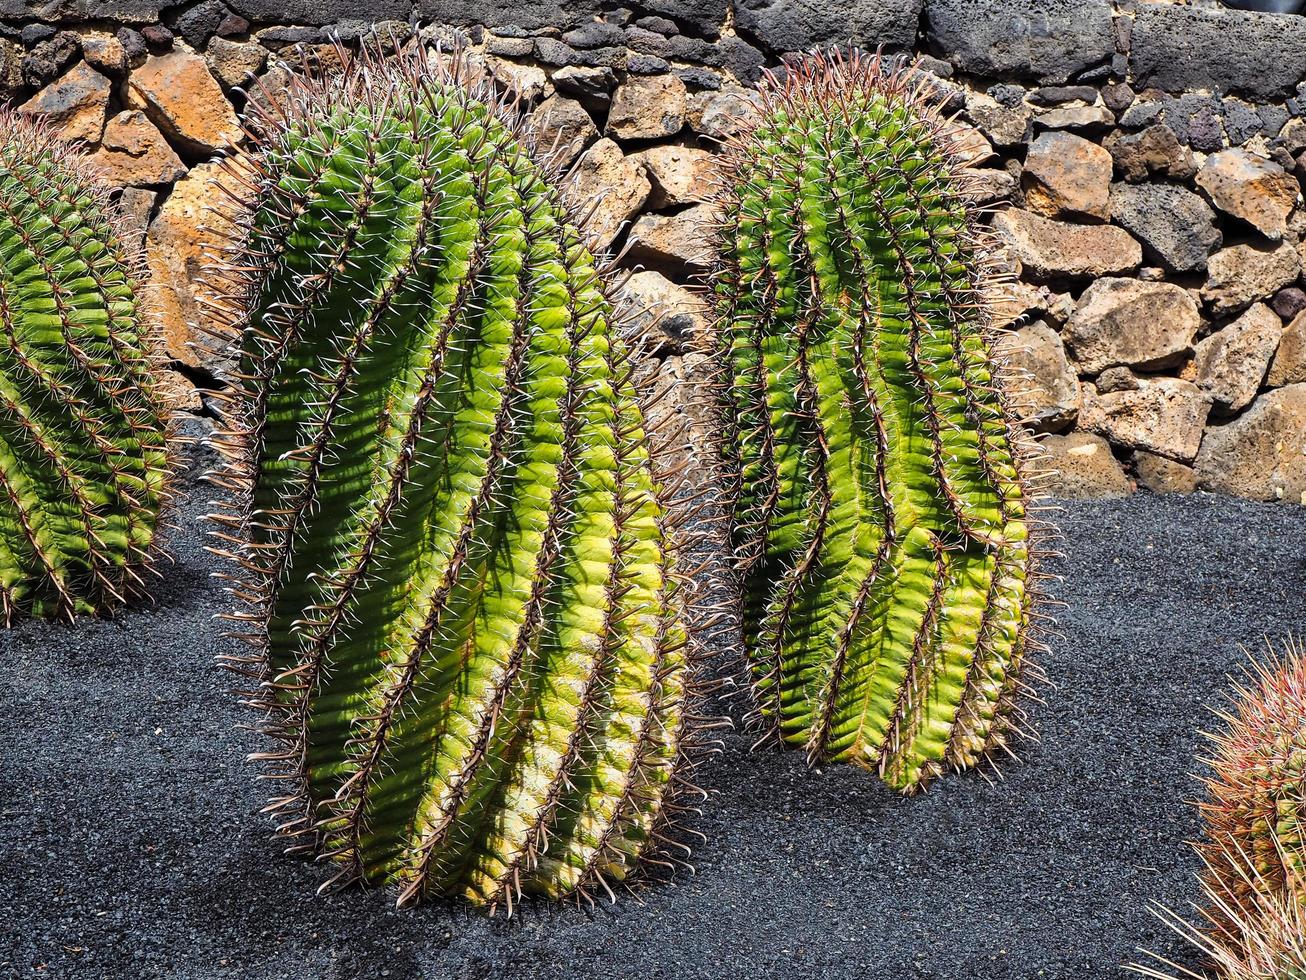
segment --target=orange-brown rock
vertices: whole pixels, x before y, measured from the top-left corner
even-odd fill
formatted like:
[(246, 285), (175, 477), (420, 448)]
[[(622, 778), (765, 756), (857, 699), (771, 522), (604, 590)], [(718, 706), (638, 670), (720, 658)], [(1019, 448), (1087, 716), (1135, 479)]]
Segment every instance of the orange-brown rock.
[(177, 180), (186, 174), (186, 167), (163, 136), (142, 111), (129, 109), (114, 116), (105, 128), (101, 145), (92, 155), (108, 182), (114, 186), (161, 184)]
[(243, 135), (235, 112), (203, 58), (189, 51), (180, 49), (161, 55), (153, 56), (130, 74), (129, 87), (131, 95), (138, 103), (134, 108), (143, 108), (169, 139), (185, 152), (200, 157), (207, 156), (218, 150), (237, 146)]

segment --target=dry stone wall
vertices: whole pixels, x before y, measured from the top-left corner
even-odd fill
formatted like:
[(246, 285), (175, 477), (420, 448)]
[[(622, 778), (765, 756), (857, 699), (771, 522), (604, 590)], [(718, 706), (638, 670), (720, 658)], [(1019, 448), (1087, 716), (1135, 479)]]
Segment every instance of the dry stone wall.
[(1213, 3), (1107, 0), (657, 0), (618, 9), (605, 0), (204, 0), (175, 4), (130, 0), (0, 0), (0, 93), (87, 143), (116, 185), (145, 250), (182, 408), (212, 415), (201, 394), (224, 367), (204, 346), (203, 242), (225, 232), (210, 207), (222, 199), (213, 158), (238, 146), (245, 106), (284, 85), (293, 65), (336, 58), (332, 42), (354, 43), (367, 33), (462, 43), (502, 85), (522, 92), (542, 140), (556, 147), (579, 199), (597, 200), (601, 237), (635, 272), (625, 288), (659, 332), (661, 372), (699, 378), (705, 369), (686, 341), (707, 319), (694, 287), (705, 269), (712, 153), (756, 110), (750, 86), (789, 52), (841, 42), (915, 53), (939, 103), (973, 130), (973, 195), (986, 206), (1017, 283), (1002, 318), (1012, 324), (1006, 352), (1031, 378), (1026, 407), (1047, 451), (1052, 490), (1068, 496), (1206, 490), (1306, 503), (1306, 217), (1300, 194), (1306, 171), (1306, 17), (1240, 12)]

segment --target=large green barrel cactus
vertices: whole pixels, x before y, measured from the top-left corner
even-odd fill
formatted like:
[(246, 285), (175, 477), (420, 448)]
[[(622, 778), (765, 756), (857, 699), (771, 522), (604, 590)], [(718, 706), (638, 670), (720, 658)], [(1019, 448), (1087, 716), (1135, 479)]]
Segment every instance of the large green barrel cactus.
[(682, 779), (687, 725), (687, 645), (668, 508), (651, 464), (631, 360), (592, 255), (562, 199), (523, 145), (517, 120), (458, 57), (437, 62), (416, 49), (386, 61), (365, 55), (336, 78), (301, 80), (254, 126), (261, 131), (245, 248), (231, 264), (242, 297), (244, 419), (225, 447), (237, 459), (228, 481), (248, 497), (248, 511), (217, 516), (243, 567), (233, 590), (255, 608), (238, 616), (261, 651), (243, 666), (259, 681), (279, 749), (260, 756), (279, 764), (285, 791), (271, 806), (304, 847), (338, 864), (335, 885), (357, 880), (396, 883), (402, 904), (432, 894), (509, 908), (520, 893), (595, 893), (660, 849)]
[(760, 119), (729, 148), (722, 192), (721, 259), (715, 286), (721, 353), (728, 375), (723, 401), (726, 452), (735, 475), (735, 542), (743, 567), (744, 638), (754, 672), (757, 706), (785, 743), (807, 748), (811, 760), (840, 760), (876, 770), (893, 786), (910, 792), (947, 767), (966, 768), (1008, 741), (1029, 632), (1031, 585), (1030, 525), (1018, 451), (1019, 427), (1006, 409), (988, 346), (984, 293), (986, 270), (976, 216), (966, 204), (947, 130), (900, 69), (885, 71), (877, 57), (812, 58), (787, 66), (786, 80), (763, 83)]
[(88, 162), (41, 127), (8, 110), (0, 109), (0, 623), (19, 615), (62, 617), (107, 612), (142, 590), (167, 481), (166, 409), (154, 389), (151, 335), (141, 311), (134, 262), (117, 230), (118, 216)]

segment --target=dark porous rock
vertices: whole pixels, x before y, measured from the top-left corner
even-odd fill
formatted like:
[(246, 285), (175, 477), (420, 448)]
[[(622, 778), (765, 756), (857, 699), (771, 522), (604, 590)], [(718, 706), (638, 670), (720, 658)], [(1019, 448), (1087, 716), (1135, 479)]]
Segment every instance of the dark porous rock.
[(138, 67), (148, 58), (148, 48), (145, 39), (141, 33), (129, 27), (122, 27), (115, 35), (122, 46), (128, 60), (129, 66), (133, 68)]
[(722, 77), (708, 68), (691, 67), (687, 68), (677, 68), (674, 73), (681, 78), (689, 89), (702, 91), (707, 90), (715, 91), (720, 89), (722, 84)]
[(1306, 18), (1266, 14), (1215, 7), (1196, 7), (1149, 3), (1139, 7), (1133, 31), (1131, 65), (1136, 82), (1174, 92), (1204, 88), (1224, 93), (1242, 93), (1266, 100), (1291, 94), (1301, 75), (1301, 65), (1306, 62)]
[(51, 82), (62, 74), (64, 70), (76, 60), (80, 53), (80, 41), (77, 35), (63, 30), (50, 38), (37, 43), (22, 59), (21, 69), (25, 85), (34, 88), (38, 88)]
[(630, 53), (626, 59), (626, 69), (629, 74), (644, 76), (660, 75), (669, 71), (671, 67), (669, 62), (657, 56), (638, 53)]
[(384, 21), (374, 22), (370, 20), (349, 19), (325, 28), (322, 33), (324, 38), (329, 41), (338, 41), (348, 44), (354, 44), (364, 40), (377, 41), (388, 47), (403, 43), (413, 34), (413, 28), (406, 21)]
[[(1035, 105), (1045, 107), (1051, 107), (1078, 102), (1089, 104), (1095, 103), (1097, 96), (1097, 89), (1091, 86), (1083, 85), (1079, 86), (1050, 86), (1038, 88), (1029, 93), (1028, 100)], [(989, 89), (989, 94), (993, 96), (993, 89)]]
[(562, 34), (561, 40), (575, 48), (588, 49), (624, 44), (626, 33), (619, 25), (603, 21), (594, 21), (582, 25)]
[(272, 50), (279, 50), (295, 45), (312, 45), (322, 40), (323, 32), (319, 27), (311, 26), (279, 25), (259, 30), (256, 35), (257, 41)]
[(1265, 123), (1257, 109), (1240, 100), (1226, 98), (1223, 102), (1223, 126), (1229, 143), (1234, 146), (1242, 146), (1256, 136), (1265, 132)]
[(999, 83), (988, 88), (986, 94), (993, 99), (1000, 105), (1008, 109), (1013, 109), (1021, 106), (1026, 96), (1026, 92), (1024, 88), (1018, 85), (1007, 83)]
[(29, 49), (41, 42), (53, 37), (57, 31), (55, 27), (42, 23), (24, 25), (20, 33), (20, 38), (24, 47)]
[(168, 24), (187, 44), (196, 49), (202, 49), (217, 32), (219, 25), (230, 12), (221, 0), (200, 0), (200, 2), (169, 18)]
[(1279, 134), (1292, 117), (1286, 108), (1275, 105), (1262, 105), (1254, 108), (1261, 121), (1261, 132), (1268, 135)]
[(859, 0), (824, 0), (820, 3), (798, 3), (787, 0), (740, 0), (736, 5), (736, 24), (772, 52), (802, 51), (817, 45), (850, 43), (873, 47), (882, 45), (894, 49), (910, 49), (916, 41), (923, 0), (880, 0), (870, 3)]
[(558, 91), (578, 98), (591, 109), (601, 106), (605, 107), (609, 104), (611, 92), (617, 85), (617, 76), (614, 70), (608, 67), (567, 66), (553, 73), (551, 80)]
[(174, 40), (174, 34), (169, 28), (162, 24), (153, 24), (142, 28), (141, 33), (149, 50), (153, 53), (165, 53), (171, 50)]
[(530, 55), (534, 49), (535, 43), (533, 39), (492, 36), (486, 42), (486, 51), (493, 55), (505, 57), (524, 57)]
[(680, 34), (679, 28), (674, 21), (662, 16), (650, 15), (636, 19), (635, 26), (645, 30), (652, 31), (670, 37)]
[(746, 84), (751, 84), (760, 80), (766, 60), (764, 54), (758, 49), (743, 39), (736, 36), (728, 36), (721, 39), (719, 47), (722, 54), (721, 65), (739, 81)]
[(247, 36), (251, 27), (250, 21), (241, 15), (228, 12), (217, 25), (216, 33), (218, 37), (229, 39), (238, 39)]
[(1062, 84), (1090, 68), (1110, 61), (1116, 50), (1112, 24), (1113, 7), (1110, 0), (927, 0), (924, 9), (928, 25), (927, 38), (932, 52), (951, 61), (958, 69), (979, 75), (1021, 78), (1052, 84)]
[[(663, 54), (680, 60), (715, 66), (721, 65), (723, 58), (720, 42), (709, 42), (700, 38), (681, 35), (669, 38), (654, 34), (650, 37), (657, 38), (660, 44), (656, 45), (657, 50), (652, 50), (648, 53)], [(636, 46), (633, 42), (632, 47)]]
[(1294, 285), (1281, 290), (1274, 295), (1269, 302), (1270, 306), (1279, 317), (1286, 322), (1294, 320), (1306, 307), (1306, 292)]
[(648, 0), (640, 4), (641, 9), (662, 17), (673, 19), (673, 23), (689, 29), (695, 34), (710, 39), (715, 39), (720, 36), (721, 28), (726, 21), (730, 5), (729, 0)]
[(603, 22), (621, 27), (625, 27), (629, 25), (634, 17), (634, 13), (630, 8), (620, 7), (603, 12), (601, 18)]
[(1104, 104), (1114, 112), (1121, 113), (1130, 107), (1137, 95), (1129, 84), (1124, 82), (1117, 82), (1103, 86), (1101, 94)]
[[(673, 54), (673, 40), (662, 34), (637, 27), (625, 29), (623, 42), (634, 52), (663, 56)], [(711, 45), (699, 39), (676, 37), (675, 42), (695, 44), (710, 50)], [(676, 57), (685, 57), (681, 53)], [(692, 60), (702, 60), (696, 57)]]
[(1167, 124), (1157, 123), (1138, 133), (1130, 134), (1114, 133), (1102, 143), (1110, 153), (1121, 176), (1128, 182), (1144, 181), (1154, 174), (1181, 181), (1189, 179), (1196, 174), (1198, 167), (1192, 151), (1181, 143), (1172, 129)]
[(577, 52), (567, 44), (552, 38), (541, 37), (534, 40), (535, 57), (545, 65), (557, 67), (564, 67), (575, 63)]
[[(389, 20), (408, 21), (413, 11), (413, 0), (366, 0), (365, 4), (357, 0), (225, 0), (231, 10), (254, 23), (295, 24), (322, 26), (360, 17), (374, 21)], [(463, 25), (468, 22), (456, 17), (457, 8), (450, 11), (454, 16), (440, 17), (433, 11), (421, 17), (423, 22), (439, 22)], [(471, 5), (456, 3), (448, 6), (467, 10)], [(505, 11), (505, 20), (516, 20)], [(547, 7), (542, 3), (535, 3), (531, 7)]]
[(23, 79), (22, 68), (23, 52), (21, 48), (9, 41), (0, 39), (0, 102), (18, 98), (23, 91)]
[(1181, 273), (1205, 270), (1209, 256), (1222, 245), (1223, 237), (1217, 226), (1215, 212), (1201, 196), (1185, 188), (1170, 184), (1151, 183), (1147, 184), (1116, 184), (1111, 193), (1111, 218), (1142, 242), (1145, 259), (1158, 262), (1169, 271)]

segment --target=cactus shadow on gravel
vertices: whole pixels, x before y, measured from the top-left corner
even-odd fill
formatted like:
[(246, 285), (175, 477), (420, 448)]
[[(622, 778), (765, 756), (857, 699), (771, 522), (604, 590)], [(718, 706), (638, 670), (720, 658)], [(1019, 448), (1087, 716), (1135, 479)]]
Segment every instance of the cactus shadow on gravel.
[(1182, 843), (1199, 829), (1190, 806), (1199, 729), (1242, 658), (1237, 646), (1301, 629), (1300, 597), (1306, 590), (1306, 511), (1200, 495), (1067, 503), (1063, 516), (1061, 633), (1043, 664), (1055, 685), (1033, 713), (1042, 735), (994, 784), (976, 773), (947, 777), (918, 799), (899, 799), (870, 774), (844, 765), (807, 771), (800, 753), (749, 752), (747, 734), (728, 734), (724, 752), (704, 763), (700, 781), (717, 792), (696, 825), (709, 839), (696, 852), (697, 873), (648, 888), (613, 908), (555, 908), (529, 901), (512, 923), (441, 901), (403, 913), (383, 889), (315, 897), (324, 869), (280, 854), (257, 810), (266, 796), (242, 760), (255, 743), (214, 659), (226, 649), (213, 615), (225, 607), (196, 521), (212, 492), (187, 478), (158, 602), (78, 629), (29, 622), (0, 637), (5, 669), (0, 685), (0, 944), (0, 975), (68, 977), (295, 978), (531, 976), (966, 978), (1115, 977), (1141, 944), (1175, 956), (1181, 953), (1143, 907), (1154, 899), (1178, 908), (1197, 897), (1194, 857)]

